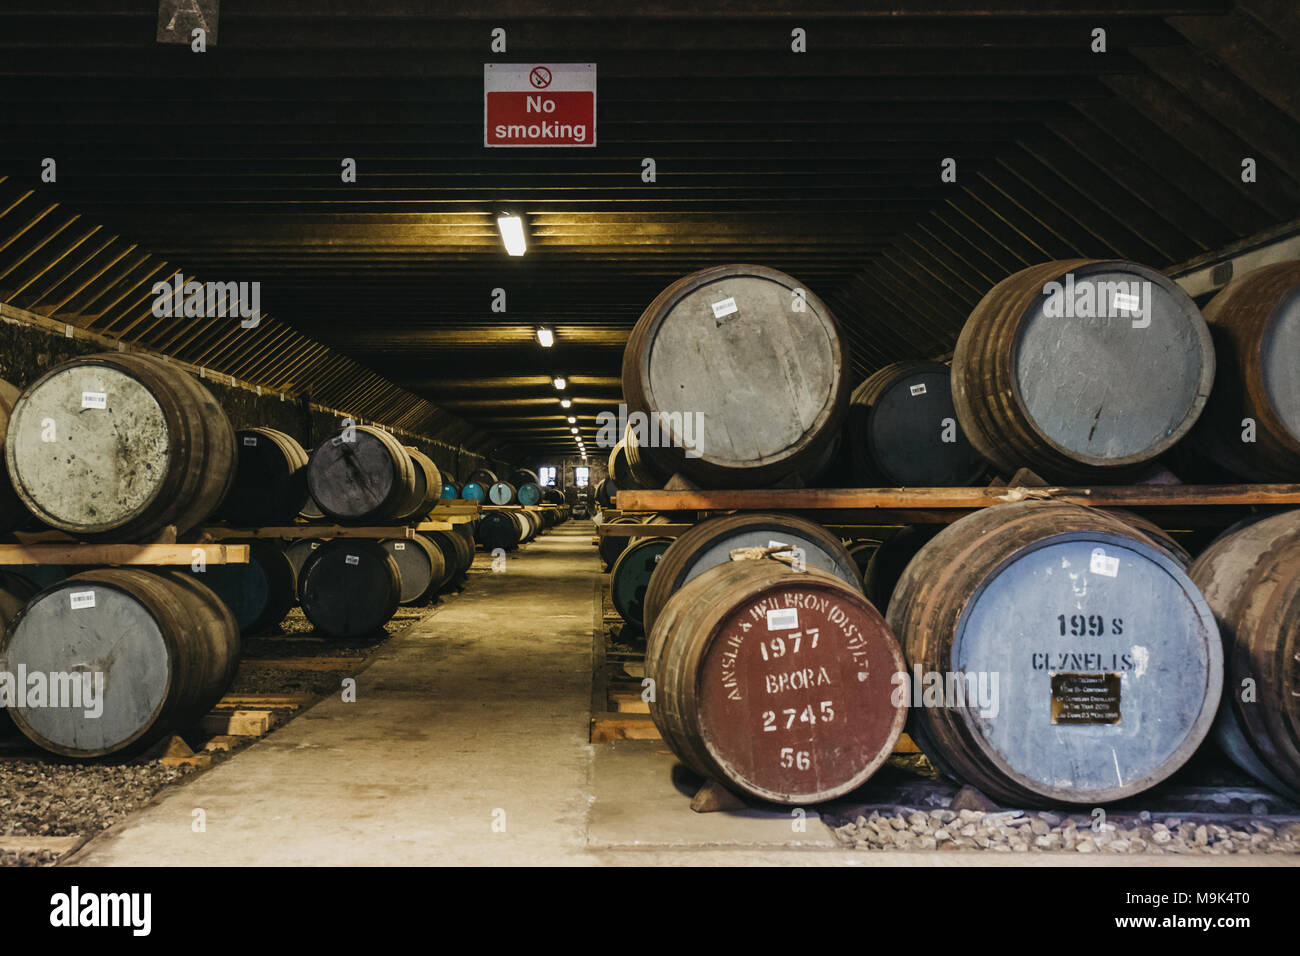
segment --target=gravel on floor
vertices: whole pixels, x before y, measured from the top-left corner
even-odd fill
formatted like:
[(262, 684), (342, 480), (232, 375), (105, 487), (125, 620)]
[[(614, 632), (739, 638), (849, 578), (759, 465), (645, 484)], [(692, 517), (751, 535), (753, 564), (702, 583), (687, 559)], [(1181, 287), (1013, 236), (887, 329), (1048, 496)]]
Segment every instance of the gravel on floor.
[(992, 812), (940, 809), (923, 810), (899, 807), (892, 814), (875, 811), (832, 829), (838, 841), (846, 847), (864, 850), (984, 850), (1004, 853), (1065, 851), (1082, 853), (1133, 854), (1300, 854), (1300, 823), (1256, 820), (1221, 823), (1170, 816), (1154, 816), (1147, 810), (1130, 819), (1113, 817), (1102, 823), (1089, 816), (1015, 810)]

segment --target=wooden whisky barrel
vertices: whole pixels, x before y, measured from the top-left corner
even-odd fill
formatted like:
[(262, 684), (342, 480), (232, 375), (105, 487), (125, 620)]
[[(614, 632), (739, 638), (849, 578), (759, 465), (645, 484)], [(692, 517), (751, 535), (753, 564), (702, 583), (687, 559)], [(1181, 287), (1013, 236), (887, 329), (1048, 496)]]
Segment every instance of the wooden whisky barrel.
[(543, 501), (543, 495), (542, 490), (536, 483), (529, 482), (518, 485), (517, 492), (517, 499), (520, 504), (528, 506), (541, 504)]
[(416, 534), (413, 538), (383, 540), (381, 544), (394, 560), (398, 568), (400, 581), (399, 603), (405, 605), (423, 603), (447, 578), (447, 569), (443, 550), (439, 545), (423, 534)]
[(1296, 663), (1300, 658), (1300, 509), (1264, 518), (1219, 537), (1193, 564), (1189, 573), (1214, 612), (1224, 644), (1225, 675), (1224, 692), (1214, 730), (1215, 741), (1237, 765), (1263, 783), (1294, 800), (1300, 800), (1300, 693)]
[(375, 540), (341, 538), (328, 541), (309, 556), (299, 577), (299, 599), (305, 614), (318, 631), (327, 636), (340, 639), (359, 638), (377, 633), (394, 615), (400, 600), (400, 574), (392, 556)]
[[(1190, 298), (1164, 275), (1134, 263), (1078, 259), (1048, 262), (1022, 270), (999, 282), (977, 305), (962, 330), (952, 361), (953, 400), (962, 430), (976, 450), (1008, 475), (1027, 466), (1049, 481), (1113, 480), (1130, 475), (1170, 448), (1192, 428), (1206, 401), (1215, 375), (1215, 356), (1208, 328)], [(1119, 311), (1136, 300), (1139, 313)]]
[(940, 526), (926, 525), (918, 525), (901, 528), (886, 538), (867, 559), (862, 578), (863, 591), (877, 608), (888, 609), (893, 591), (907, 566), (916, 555), (940, 530)]
[(461, 498), (465, 500), (472, 500), (482, 502), (487, 500), (487, 488), (477, 482), (471, 480), (466, 482), (461, 488)]
[[(284, 549), (285, 556), (289, 559), (290, 563), (293, 568), (296, 582), (308, 557), (316, 550), (325, 543), (325, 539), (308, 539), (304, 538), (294, 540), (287, 543)], [(295, 600), (297, 592), (297, 586), (295, 582)]]
[(441, 499), (457, 499), (461, 498), (461, 486), (454, 481), (444, 478), (441, 491)]
[(499, 481), (489, 487), (487, 497), (489, 502), (496, 505), (508, 505), (517, 503), (517, 492), (515, 487), (509, 483)]
[(615, 480), (607, 477), (596, 484), (593, 496), (597, 503), (603, 508), (615, 508), (618, 488)]
[(635, 430), (629, 425), (622, 443), (629, 487), (648, 489), (661, 489), (672, 476), (664, 474), (657, 470), (655, 462), (643, 455), (638, 448)]
[(442, 491), (442, 480), (440, 472), (433, 460), (413, 446), (404, 446), (405, 450), (410, 458), (414, 469), (414, 480), (410, 495), (403, 504), (398, 506), (395, 520), (406, 523), (414, 523), (426, 518), (438, 501)]
[(443, 558), (444, 572), (443, 579), (436, 584), (436, 589), (440, 590), (465, 574), (472, 565), (474, 556), (473, 542), (459, 534), (441, 531), (421, 532), (421, 534), (441, 550)]
[(221, 503), (234, 477), (237, 452), (234, 434), (227, 417), (210, 393), (191, 376), (151, 356), (132, 353), (104, 353), (77, 358), (56, 366), (24, 390), (9, 419), (4, 452), (15, 492), (34, 516), (52, 527), (85, 538), (131, 541), (153, 537), (171, 524), (182, 534), (204, 521)]
[(525, 530), (522, 522), (515, 512), (509, 511), (486, 511), (479, 523), (476, 535), (478, 541), (486, 551), (491, 552), (500, 549), (507, 551), (513, 550), (521, 543)]
[[(29, 512), (15, 491), (7, 469), (0, 469), (0, 531), (8, 531), (18, 528), (29, 519)], [(20, 396), (19, 390), (7, 381), (0, 380), (0, 444), (5, 443), (9, 421), (16, 403)]]
[(617, 557), (610, 571), (610, 586), (611, 598), (615, 608), (624, 621), (638, 629), (644, 629), (644, 600), (650, 579), (662, 555), (672, 543), (672, 539), (663, 537), (637, 538)]
[[(0, 646), (0, 669), (14, 673), (20, 665), (29, 673), (89, 674), (95, 706), (88, 711), (84, 695), (77, 706), (20, 706), (9, 709), (14, 721), (27, 738), (48, 751), (77, 759), (138, 753), (172, 733), (188, 729), (213, 707), (234, 679), (240, 655), (239, 628), (231, 612), (213, 591), (184, 572), (143, 570), (139, 568), (104, 568), (79, 574), (35, 596), (12, 623)], [(63, 695), (71, 694), (76, 677), (58, 681)], [(64, 695), (63, 702), (79, 702)]]
[(949, 366), (938, 362), (910, 361), (888, 365), (869, 376), (852, 393), (845, 424), (845, 441), (855, 483), (860, 486), (964, 486), (974, 484), (989, 466), (960, 431), (953, 406)]
[(517, 487), (526, 483), (539, 484), (539, 479), (537, 473), (531, 469), (523, 468), (517, 468), (511, 472), (508, 481)]
[(485, 467), (480, 467), (471, 472), (466, 481), (467, 483), (472, 482), (486, 488), (500, 480), (494, 471)]
[(616, 486), (630, 489), (640, 487), (633, 475), (627, 458), (626, 439), (622, 439), (614, 445), (609, 454), (607, 462), (607, 475), (614, 480)]
[(630, 335), (624, 354), (622, 383), (630, 414), (643, 413), (659, 434), (637, 448), (638, 455), (655, 461), (654, 470), (667, 474), (679, 472), (703, 487), (741, 488), (769, 485), (793, 475), (810, 481), (839, 429), (849, 396), (847, 351), (830, 308), (797, 279), (765, 266), (731, 265), (697, 271), (668, 286), (646, 309)]
[(415, 465), (403, 445), (386, 430), (362, 425), (343, 430), (340, 434), (321, 443), (310, 456), (307, 473), (311, 497), (328, 517), (348, 523), (394, 520), (401, 509), (408, 506), (415, 493)]
[[(1060, 502), (1028, 501), (985, 508), (946, 527), (916, 555), (897, 584), (886, 616), (924, 693), (913, 692), (913, 737), (937, 767), (1008, 805), (1099, 804), (1130, 797), (1166, 779), (1192, 755), (1209, 731), (1223, 684), (1223, 655), (1213, 615), (1197, 587), (1164, 549), (1113, 515)], [(967, 698), (954, 697), (958, 681)]]
[(1197, 447), (1221, 465), (1242, 478), (1253, 481), (1294, 482), (1300, 474), (1300, 260), (1263, 266), (1230, 281), (1206, 306), (1203, 313), (1213, 335), (1218, 357), (1218, 371), (1207, 408), (1193, 435)]
[(238, 462), (232, 484), (218, 511), (219, 517), (233, 524), (248, 527), (289, 524), (303, 511), (309, 501), (306, 472), (309, 455), (292, 436), (274, 429), (260, 428), (240, 429), (235, 435), (238, 454)]
[(676, 539), (660, 560), (647, 589), (644, 612), (646, 630), (653, 628), (657, 617), (672, 593), (708, 569), (729, 561), (732, 549), (772, 546), (786, 544), (798, 548), (805, 566), (834, 575), (854, 589), (861, 589), (856, 564), (840, 540), (815, 523), (792, 515), (750, 512), (709, 518), (696, 525)]
[(743, 794), (779, 804), (814, 805), (859, 788), (889, 756), (902, 731), (907, 714), (906, 684), (895, 678), (906, 670), (898, 644), (880, 614), (856, 589), (821, 571), (799, 572), (771, 559), (732, 561), (713, 567), (689, 582), (668, 600), (647, 641), (646, 674), (655, 681), (651, 715), (665, 742), (689, 768)]
[(228, 607), (238, 623), (242, 635), (247, 636), (266, 632), (280, 624), (296, 602), (296, 573), (293, 560), (277, 542), (259, 539), (232, 543), (246, 544), (250, 547), (249, 562), (244, 564), (208, 565), (202, 572), (190, 571), (200, 581), (214, 592)]

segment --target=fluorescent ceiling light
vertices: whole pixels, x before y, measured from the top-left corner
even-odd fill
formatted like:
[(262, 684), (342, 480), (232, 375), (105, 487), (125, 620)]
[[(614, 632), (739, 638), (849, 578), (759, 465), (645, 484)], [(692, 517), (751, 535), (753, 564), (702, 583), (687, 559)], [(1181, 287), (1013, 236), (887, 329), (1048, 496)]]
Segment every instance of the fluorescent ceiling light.
[(539, 345), (544, 348), (549, 348), (553, 346), (554, 342), (554, 333), (548, 328), (540, 327), (536, 329), (536, 338)]
[(519, 216), (509, 215), (498, 216), (497, 224), (507, 253), (512, 256), (523, 256), (526, 251), (526, 243), (523, 222)]

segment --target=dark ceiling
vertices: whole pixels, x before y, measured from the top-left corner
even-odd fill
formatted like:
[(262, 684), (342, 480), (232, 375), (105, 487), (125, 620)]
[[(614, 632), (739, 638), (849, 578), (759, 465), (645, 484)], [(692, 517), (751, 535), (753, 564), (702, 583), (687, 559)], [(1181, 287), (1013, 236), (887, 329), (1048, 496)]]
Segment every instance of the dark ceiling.
[[(1032, 262), (1077, 255), (1125, 257), (1163, 268), (1300, 216), (1300, 17), (1294, 0), (1096, 0), (1090, 3), (872, 0), (834, 7), (795, 2), (616, 0), (578, 11), (548, 0), (485, 0), (472, 4), (391, 0), (264, 0), (221, 3), (218, 40), (205, 54), (155, 41), (157, 3), (9, 0), (0, 14), (0, 174), (202, 279), (260, 281), (267, 313), (443, 409), (445, 428), (462, 418), (508, 455), (535, 456), (573, 449), (550, 375), (564, 373), (585, 435), (593, 438), (595, 412), (617, 407), (622, 346), (639, 313), (667, 283), (694, 269), (730, 262), (760, 262), (792, 273), (829, 302), (843, 321), (859, 377), (891, 360), (949, 352), (969, 308), (996, 280)], [(598, 149), (484, 149), (482, 64), (596, 61), (599, 70)], [(493, 219), (504, 208), (526, 214), (531, 248), (521, 260), (504, 254)], [(49, 312), (50, 301), (31, 302), (0, 281), (0, 301)], [(557, 346), (544, 352), (531, 337), (540, 323), (556, 330)], [(39, 183), (40, 158), (58, 157), (58, 183)], [(358, 183), (340, 182), (341, 158), (357, 159)], [(489, 52), (492, 28), (507, 30), (508, 53)], [(939, 181), (944, 157), (958, 160), (956, 184)], [(1090, 52), (1094, 27), (1107, 30), (1107, 53)], [(491, 312), (492, 289), (506, 289), (508, 313)], [(791, 52), (793, 28), (806, 29), (808, 53)], [(641, 182), (644, 157), (657, 161), (657, 183)], [(1257, 182), (1241, 182), (1244, 157), (1257, 160)]]

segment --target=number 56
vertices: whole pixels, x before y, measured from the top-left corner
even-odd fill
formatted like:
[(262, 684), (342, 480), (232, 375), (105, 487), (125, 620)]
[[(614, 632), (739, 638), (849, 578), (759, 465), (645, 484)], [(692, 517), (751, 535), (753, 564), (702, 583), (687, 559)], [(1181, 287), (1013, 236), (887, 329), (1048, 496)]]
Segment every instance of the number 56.
[(798, 751), (797, 754), (793, 748), (787, 747), (780, 750), (780, 767), (788, 769), (792, 767), (802, 770), (806, 770), (810, 768), (811, 763), (809, 751)]

